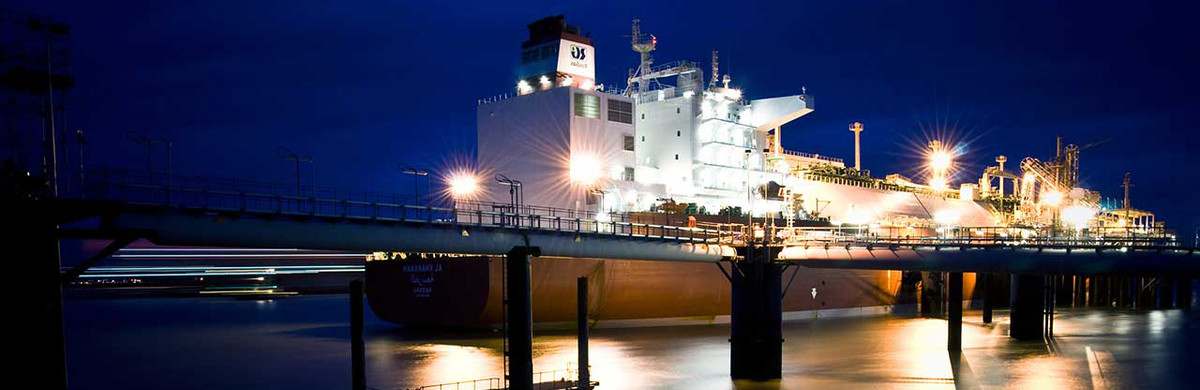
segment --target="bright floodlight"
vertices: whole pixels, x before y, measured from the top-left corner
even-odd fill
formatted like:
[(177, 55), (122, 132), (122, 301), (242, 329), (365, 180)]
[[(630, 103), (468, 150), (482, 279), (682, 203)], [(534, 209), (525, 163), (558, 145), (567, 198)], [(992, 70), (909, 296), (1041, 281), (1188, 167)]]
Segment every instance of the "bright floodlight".
[(478, 178), (471, 174), (463, 172), (465, 173), (457, 173), (451, 176), (447, 181), (450, 193), (455, 198), (465, 198), (473, 196), (479, 190), (479, 182)]
[(589, 185), (593, 184), (603, 176), (602, 167), (600, 162), (595, 156), (584, 154), (572, 154), (570, 161), (569, 174), (569, 178), (571, 182), (584, 185)]
[(934, 213), (933, 218), (935, 222), (941, 225), (952, 225), (957, 224), (961, 216), (960, 213), (955, 210), (940, 210)]
[(940, 150), (932, 153), (929, 158), (929, 164), (931, 169), (935, 171), (944, 171), (950, 167), (952, 163), (952, 158), (951, 154)]
[(1064, 222), (1078, 229), (1082, 229), (1088, 227), (1093, 219), (1095, 214), (1094, 210), (1086, 207), (1077, 206), (1066, 207), (1062, 212), (1061, 217)]
[(1049, 191), (1042, 194), (1041, 203), (1048, 205), (1058, 205), (1063, 201), (1064, 196), (1061, 192), (1055, 191)]
[(948, 188), (948, 183), (944, 177), (934, 176), (936, 177), (931, 178), (930, 183), (930, 187), (934, 189), (943, 190)]

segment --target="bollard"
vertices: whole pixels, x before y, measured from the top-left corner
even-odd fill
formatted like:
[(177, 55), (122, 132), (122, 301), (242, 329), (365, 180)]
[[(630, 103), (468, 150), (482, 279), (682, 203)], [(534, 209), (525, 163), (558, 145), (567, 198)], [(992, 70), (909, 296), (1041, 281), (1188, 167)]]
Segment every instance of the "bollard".
[(352, 389), (357, 390), (366, 390), (365, 369), (365, 349), (363, 337), (363, 319), (364, 315), (363, 298), (363, 279), (356, 279), (350, 282), (350, 299), (351, 317), (350, 321), (351, 333), (352, 377)]

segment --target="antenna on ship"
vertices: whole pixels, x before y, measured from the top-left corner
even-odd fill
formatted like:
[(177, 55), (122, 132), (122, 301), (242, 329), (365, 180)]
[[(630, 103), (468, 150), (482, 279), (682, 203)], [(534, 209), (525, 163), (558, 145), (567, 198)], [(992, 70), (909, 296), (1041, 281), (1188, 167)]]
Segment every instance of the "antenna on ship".
[[(644, 78), (650, 71), (650, 65), (652, 62), (650, 52), (655, 50), (657, 41), (655, 36), (651, 35), (649, 40), (644, 40), (640, 28), (640, 19), (633, 19), (632, 25), (631, 42), (632, 49), (640, 54), (640, 62), (638, 70), (634, 75), (630, 77), (629, 84), (637, 83), (638, 99), (646, 92), (647, 86)], [(628, 96), (631, 91), (627, 90), (626, 95)]]
[(711, 65), (712, 73), (709, 85), (709, 89), (715, 88), (717, 83), (719, 79), (719, 74), (718, 51), (713, 49), (712, 56), (712, 60)]

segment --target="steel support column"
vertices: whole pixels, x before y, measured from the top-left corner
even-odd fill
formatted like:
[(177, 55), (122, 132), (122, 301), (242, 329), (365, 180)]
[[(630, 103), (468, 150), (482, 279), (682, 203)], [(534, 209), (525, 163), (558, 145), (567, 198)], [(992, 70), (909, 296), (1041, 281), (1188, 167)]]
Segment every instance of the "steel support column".
[(991, 324), (993, 315), (992, 311), (994, 291), (993, 290), (992, 274), (988, 273), (980, 273), (976, 275), (981, 280), (983, 289), (982, 316), (982, 322), (985, 324)]
[(1193, 310), (1200, 310), (1200, 278), (1193, 278), (1192, 283), (1192, 299), (1189, 306)]
[(949, 298), (948, 317), (947, 321), (948, 331), (948, 336), (947, 349), (950, 351), (961, 351), (963, 298), (963, 276), (961, 272), (950, 272), (949, 274), (947, 286)]
[(365, 346), (363, 337), (364, 315), (363, 295), (364, 287), (362, 279), (356, 279), (350, 282), (349, 292), (351, 313), (350, 313), (352, 369), (352, 390), (367, 390), (365, 375)]
[(920, 310), (922, 317), (940, 317), (945, 314), (943, 304), (945, 298), (943, 294), (942, 277), (942, 272), (933, 271), (922, 272), (921, 306)]
[(759, 247), (748, 251), (745, 260), (735, 262), (736, 269), (731, 274), (732, 303), (731, 312), (731, 375), (732, 379), (769, 380), (781, 378), (782, 360), (782, 266), (770, 260), (777, 254), (778, 248)]
[(11, 275), (18, 275), (5, 282), (5, 291), (9, 297), (17, 297), (8, 301), (11, 306), (7, 311), (15, 346), (8, 348), (7, 354), (13, 358), (11, 368), (13, 381), (23, 378), (34, 387), (46, 389), (67, 389), (67, 371), (66, 366), (60, 255), (57, 231), (58, 210), (51, 204), (4, 199), (0, 204), (0, 212), (5, 228), (4, 248), (9, 251)]
[(507, 308), (508, 366), (507, 378), (510, 390), (532, 390), (533, 383), (531, 287), (531, 257), (541, 255), (538, 247), (515, 247), (506, 254), (507, 292)]
[(588, 277), (579, 277), (577, 281), (577, 334), (578, 389), (591, 389), (589, 359), (589, 330), (588, 307)]
[(1045, 277), (1041, 275), (1013, 274), (1011, 278), (1010, 289), (1010, 337), (1020, 340), (1042, 340), (1044, 333), (1045, 289)]

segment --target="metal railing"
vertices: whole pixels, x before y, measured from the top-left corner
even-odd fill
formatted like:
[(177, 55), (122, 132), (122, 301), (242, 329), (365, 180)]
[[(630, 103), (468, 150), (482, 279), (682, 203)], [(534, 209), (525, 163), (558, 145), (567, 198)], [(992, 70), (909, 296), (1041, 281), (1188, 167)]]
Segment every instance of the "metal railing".
[(930, 228), (848, 226), (826, 227), (794, 227), (772, 226), (748, 228), (744, 225), (734, 224), (717, 228), (724, 243), (732, 245), (745, 245), (747, 237), (752, 237), (753, 242), (786, 246), (835, 246), (932, 245), (986, 246), (991, 245), (1094, 248), (1151, 247), (1176, 247), (1180, 245), (1176, 237), (1167, 229), (1158, 229), (1139, 234), (1119, 235), (1107, 235), (1103, 230), (1089, 231), (1057, 231), (1050, 229), (1042, 229), (1015, 227), (952, 227)]
[(86, 199), (114, 201), (129, 205), (162, 207), (204, 211), (313, 217), (342, 219), (434, 224), (461, 227), (487, 227), (602, 235), (688, 242), (721, 242), (719, 230), (631, 222), (628, 213), (590, 213), (585, 211), (548, 207), (485, 202), (430, 200), (422, 204), (406, 203), (415, 197), (393, 194), (344, 191), (335, 189), (276, 185), (239, 180), (203, 178), (177, 178), (168, 182), (161, 176), (144, 172), (107, 170), (93, 173), (85, 192)]
[[(534, 373), (534, 389), (550, 390), (575, 389), (578, 379), (578, 372), (574, 369), (569, 368), (557, 370), (538, 372)], [(422, 386), (413, 390), (489, 390), (506, 388), (501, 378), (485, 378), (481, 379)]]
[(826, 161), (837, 163), (844, 163), (843, 159), (835, 157), (825, 156), (817, 154), (795, 151), (783, 149), (782, 153), (786, 155), (790, 155), (805, 158)]
[(502, 378), (486, 378), (481, 379), (423, 386), (414, 390), (479, 390), (504, 389)]

